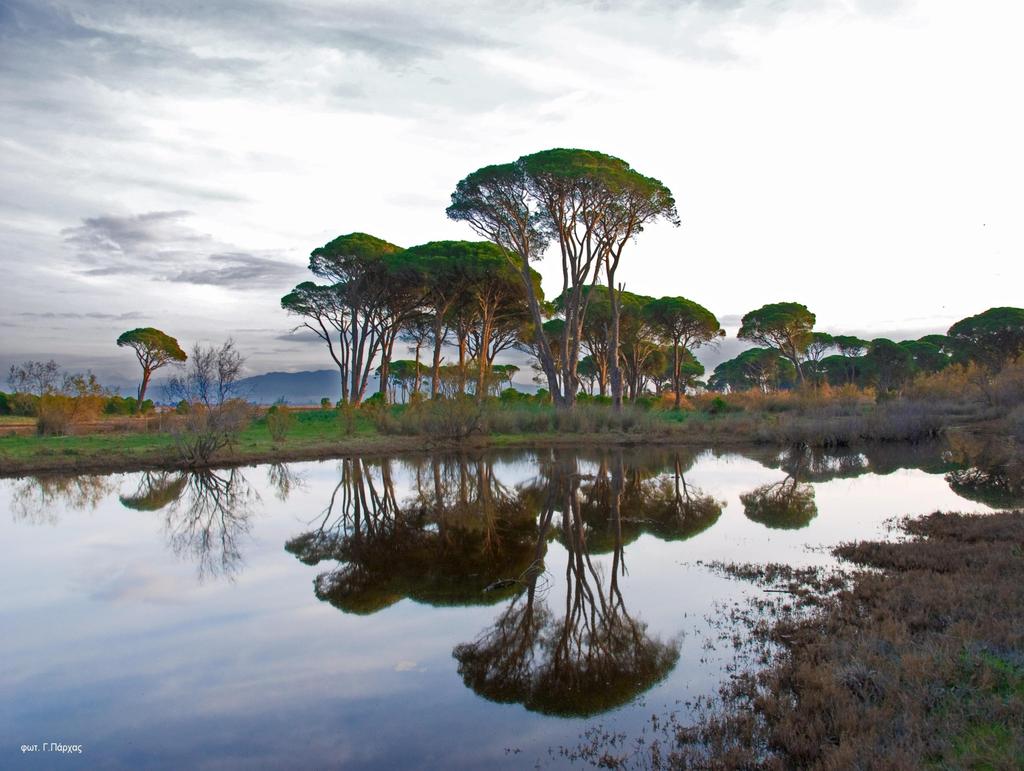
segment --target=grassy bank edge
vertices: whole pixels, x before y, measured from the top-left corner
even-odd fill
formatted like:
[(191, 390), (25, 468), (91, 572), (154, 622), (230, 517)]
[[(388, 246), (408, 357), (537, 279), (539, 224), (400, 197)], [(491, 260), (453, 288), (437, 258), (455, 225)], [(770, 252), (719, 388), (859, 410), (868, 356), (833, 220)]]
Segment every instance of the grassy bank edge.
[(81, 454), (75, 447), (76, 437), (66, 437), (68, 453), (35, 454), (24, 457), (10, 457), (0, 447), (0, 478), (49, 473), (122, 473), (157, 470), (179, 470), (191, 468), (218, 468), (269, 463), (335, 460), (355, 456), (365, 457), (473, 450), (586, 446), (610, 446), (625, 447), (643, 445), (680, 446), (707, 445), (711, 440), (717, 445), (749, 445), (752, 441), (749, 436), (717, 436), (712, 439), (705, 435), (647, 435), (603, 432), (590, 434), (527, 434), (482, 436), (461, 440), (429, 440), (424, 437), (379, 435), (357, 436), (338, 440), (309, 442), (293, 441), (256, 448), (237, 448), (223, 451), (207, 464), (192, 467), (180, 459), (173, 445), (147, 449), (127, 449), (120, 452), (103, 450), (93, 454)]

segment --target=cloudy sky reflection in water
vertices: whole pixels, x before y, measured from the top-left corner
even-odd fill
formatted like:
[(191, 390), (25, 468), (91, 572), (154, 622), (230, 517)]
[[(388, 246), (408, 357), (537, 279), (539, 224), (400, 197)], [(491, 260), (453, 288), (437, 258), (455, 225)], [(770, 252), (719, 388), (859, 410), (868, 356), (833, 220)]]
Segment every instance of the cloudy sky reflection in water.
[[(100, 478), (85, 496), (71, 493), (35, 507), (31, 479), (0, 482), (0, 581), (5, 587), (2, 656), (0, 731), (5, 746), (50, 739), (86, 744), (86, 761), (128, 766), (143, 758), (169, 767), (216, 766), (224, 760), (251, 765), (345, 763), (347, 767), (383, 768), (418, 763), (426, 767), (521, 766), (560, 744), (573, 744), (579, 732), (597, 720), (612, 728), (636, 732), (648, 715), (686, 698), (714, 691), (731, 651), (703, 649), (714, 603), (736, 600), (752, 589), (702, 569), (697, 561), (724, 560), (818, 564), (829, 559), (819, 546), (881, 533), (882, 521), (895, 514), (984, 508), (957, 497), (940, 475), (909, 469), (813, 484), (818, 513), (804, 529), (774, 530), (746, 518), (739, 496), (760, 485), (782, 480), (786, 474), (739, 455), (701, 456), (685, 476), (687, 483), (726, 503), (716, 524), (687, 541), (663, 541), (648, 533), (624, 547), (627, 574), (619, 579), (627, 610), (661, 641), (679, 639), (681, 656), (666, 678), (635, 702), (592, 720), (545, 717), (515, 704), (495, 704), (478, 698), (460, 679), (451, 650), (488, 630), (506, 606), (432, 607), (405, 599), (369, 615), (347, 614), (314, 597), (312, 579), (335, 563), (306, 566), (282, 548), (285, 542), (308, 530), (340, 478), (336, 463), (296, 464), (302, 483), (282, 502), (269, 482), (267, 467), (244, 470), (255, 494), (247, 532), (237, 543), (242, 564), (230, 574), (211, 572), (200, 579), (195, 553), (173, 550), (163, 511), (134, 511), (118, 502), (138, 487), (139, 474)], [(565, 550), (554, 540), (547, 548), (548, 602), (557, 614), (564, 599)], [(536, 469), (524, 459), (506, 458), (495, 465), (495, 476), (510, 489), (534, 478)], [(395, 464), (397, 499), (411, 495), (412, 472)], [(607, 579), (610, 554), (593, 557)], [(506, 755), (505, 747), (521, 748), (523, 755)]]

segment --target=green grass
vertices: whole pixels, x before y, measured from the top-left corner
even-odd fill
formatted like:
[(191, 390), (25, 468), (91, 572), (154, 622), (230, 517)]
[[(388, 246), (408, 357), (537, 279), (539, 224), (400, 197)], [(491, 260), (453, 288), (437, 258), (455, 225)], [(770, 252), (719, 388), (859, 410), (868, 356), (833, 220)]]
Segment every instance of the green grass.
[(966, 652), (962, 655), (960, 675), (952, 690), (959, 709), (972, 716), (966, 728), (953, 737), (951, 742), (957, 765), (963, 764), (976, 769), (1024, 768), (1020, 741), (1024, 726), (1011, 724), (1004, 719), (991, 719), (992, 715), (1006, 715), (1019, 714), (1019, 705), (1024, 702), (1024, 666), (986, 651), (975, 653)]
[[(409, 405), (394, 405), (387, 407), (365, 407), (353, 414), (350, 424), (340, 410), (295, 410), (285, 440), (273, 441), (265, 414), (253, 420), (228, 449), (221, 452), (214, 461), (220, 463), (246, 463), (331, 457), (347, 452), (375, 452), (415, 450), (452, 440), (436, 432), (381, 432), (381, 414), (389, 416), (383, 423), (400, 422)], [(0, 474), (17, 474), (59, 471), (110, 471), (154, 467), (176, 467), (180, 462), (174, 439), (169, 433), (115, 432), (58, 437), (22, 436), (0, 436)], [(522, 445), (534, 441), (555, 441), (567, 433), (584, 442), (583, 434), (595, 434), (593, 441), (608, 441), (596, 435), (618, 430), (614, 424), (598, 425), (603, 420), (592, 405), (582, 409), (592, 419), (554, 429), (556, 411), (550, 405), (493, 403), (490, 408), (506, 418), (483, 439), (496, 446)], [(628, 431), (639, 436), (649, 431), (665, 437), (679, 434), (686, 422), (698, 430), (711, 423), (723, 422), (723, 417), (694, 413), (654, 410), (637, 412), (639, 419)]]
[(97, 456), (104, 453), (131, 454), (146, 453), (173, 448), (173, 438), (166, 434), (149, 434), (119, 433), (61, 437), (15, 436), (0, 437), (0, 457), (19, 460), (34, 457), (49, 457), (63, 455)]
[[(0, 470), (9, 465), (14, 470), (36, 461), (43, 467), (66, 466), (73, 469), (76, 465), (100, 464), (107, 459), (111, 466), (123, 465), (132, 459), (145, 463), (176, 461), (175, 439), (168, 433), (145, 433), (119, 432), (58, 437), (20, 436), (0, 436)], [(286, 450), (331, 445), (376, 435), (372, 421), (365, 416), (356, 417), (353, 433), (348, 436), (336, 410), (324, 411), (308, 411), (295, 413), (291, 429), (285, 441), (275, 444), (267, 427), (265, 417), (256, 418), (239, 436), (232, 450), (225, 454), (225, 460), (241, 459), (271, 453), (278, 447)]]
[[(849, 418), (828, 415), (794, 418), (784, 427), (777, 415), (740, 410), (717, 414), (696, 410), (678, 410), (630, 405), (618, 413), (610, 407), (582, 401), (570, 414), (527, 400), (508, 402), (492, 400), (482, 409), (473, 400), (386, 406), (367, 404), (353, 411), (349, 420), (341, 409), (291, 411), (291, 424), (284, 439), (274, 442), (265, 415), (254, 419), (232, 444), (213, 460), (218, 465), (327, 458), (351, 452), (396, 452), (456, 445), (465, 441), (503, 445), (578, 441), (582, 443), (655, 441), (662, 443), (791, 443), (798, 440), (815, 446), (838, 442), (835, 436), (846, 436), (848, 441), (871, 438), (871, 432), (848, 427)], [(168, 433), (120, 431), (124, 419), (102, 427), (115, 431), (62, 437), (0, 436), (0, 474), (8, 475), (65, 470), (112, 471), (160, 467), (179, 467), (181, 462), (173, 437)]]

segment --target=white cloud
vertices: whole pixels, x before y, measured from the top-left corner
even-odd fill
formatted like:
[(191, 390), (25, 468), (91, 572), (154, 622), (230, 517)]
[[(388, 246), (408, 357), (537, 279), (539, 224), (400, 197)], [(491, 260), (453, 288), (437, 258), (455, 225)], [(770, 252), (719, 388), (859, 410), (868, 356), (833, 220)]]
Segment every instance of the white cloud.
[[(40, 318), (4, 341), (0, 356), (107, 357), (122, 318), (99, 319), (138, 312), (186, 342), (237, 335), (253, 370), (326, 366), (316, 347), (242, 330), (292, 328), (278, 304), (312, 249), (342, 232), (363, 229), (401, 245), (471, 234), (444, 218), (443, 208), (456, 181), (479, 166), (552, 146), (591, 147), (615, 154), (671, 186), (679, 202), (683, 228), (654, 228), (642, 236), (621, 272), (629, 290), (689, 295), (719, 314), (739, 314), (766, 302), (795, 299), (809, 304), (824, 328), (868, 330), (935, 328), (993, 305), (1019, 305), (1024, 224), (1020, 223), (1024, 120), (1015, 95), (1024, 55), (1015, 38), (1024, 10), (992, 0), (971, 4), (820, 0), (573, 2), (395, 4), (221, 0), (180, 14), (175, 3), (17, 1), (0, 8), (0, 248), (6, 277), (0, 288), (0, 324), (25, 324), (33, 314), (81, 314)], [(559, 279), (551, 260), (540, 266), (547, 282)]]

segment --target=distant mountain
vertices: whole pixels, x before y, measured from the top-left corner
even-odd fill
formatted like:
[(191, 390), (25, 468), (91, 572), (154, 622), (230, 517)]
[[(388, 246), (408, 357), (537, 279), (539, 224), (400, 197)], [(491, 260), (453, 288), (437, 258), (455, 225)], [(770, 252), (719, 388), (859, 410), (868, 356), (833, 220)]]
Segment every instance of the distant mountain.
[[(319, 404), (322, 397), (329, 397), (333, 403), (340, 398), (340, 383), (338, 370), (319, 370), (315, 371), (285, 372), (272, 372), (239, 380), (239, 394), (245, 398), (260, 404), (271, 404), (281, 399), (292, 405)], [(376, 378), (372, 378), (366, 392), (372, 393), (377, 390)]]
[[(239, 380), (238, 396), (260, 404), (272, 404), (281, 398), (288, 404), (297, 405), (319, 404), (322, 397), (328, 397), (335, 403), (340, 397), (340, 383), (338, 370), (318, 370), (316, 371), (284, 372), (272, 372)], [(514, 386), (521, 391), (532, 393), (538, 389), (537, 384), (527, 381), (516, 380)], [(366, 396), (370, 396), (378, 390), (378, 378), (372, 375), (366, 388)], [(424, 369), (425, 378), (429, 376), (429, 369)], [(530, 368), (524, 367), (528, 374)]]

